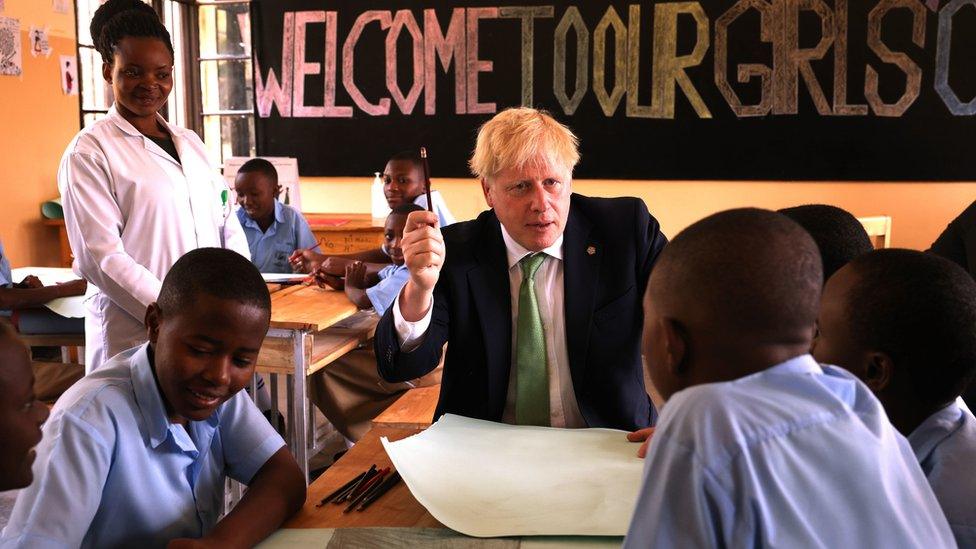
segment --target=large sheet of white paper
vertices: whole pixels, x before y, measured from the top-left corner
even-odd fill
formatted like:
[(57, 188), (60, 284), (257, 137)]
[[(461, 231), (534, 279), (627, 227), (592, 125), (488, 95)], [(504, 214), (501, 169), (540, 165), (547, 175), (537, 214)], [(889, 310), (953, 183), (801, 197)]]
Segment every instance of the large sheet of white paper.
[[(29, 275), (36, 276), (46, 286), (78, 279), (78, 276), (74, 274), (70, 268), (30, 267), (12, 268), (12, 279), (17, 282)], [(54, 299), (44, 306), (59, 315), (70, 318), (83, 318), (85, 313), (84, 301), (85, 295)]]
[(636, 456), (638, 445), (626, 441), (626, 432), (609, 429), (561, 429), (500, 424), (446, 414), (424, 432), (396, 442), (382, 441), (389, 456), (414, 496), (434, 517), (450, 528), (468, 535), (481, 537), (541, 535), (625, 536), (639, 491), (643, 461)]

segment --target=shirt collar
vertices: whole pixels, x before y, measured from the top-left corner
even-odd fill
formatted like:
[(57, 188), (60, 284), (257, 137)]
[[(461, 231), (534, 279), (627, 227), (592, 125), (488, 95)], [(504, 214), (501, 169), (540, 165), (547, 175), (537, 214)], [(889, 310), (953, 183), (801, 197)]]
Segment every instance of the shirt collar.
[[(113, 103), (107, 113), (107, 117), (113, 120), (117, 127), (130, 136), (148, 139), (140, 132), (118, 112), (116, 105)], [(171, 126), (157, 111), (156, 116), (157, 120), (165, 127), (168, 132), (175, 140), (178, 134), (175, 127)]]
[[(284, 223), (284, 206), (275, 198), (274, 205), (274, 221), (268, 229), (267, 234), (274, 234), (273, 229), (279, 224)], [(257, 222), (247, 214), (243, 208), (239, 208), (238, 211), (240, 220), (244, 226), (260, 231), (260, 228)]]
[(148, 428), (150, 441), (153, 448), (157, 447), (166, 440), (169, 426), (169, 421), (161, 393), (149, 361), (148, 352), (149, 343), (144, 343), (132, 357), (131, 374), (136, 403)]
[(785, 361), (768, 369), (763, 373), (784, 374), (819, 374), (823, 373), (822, 368), (810, 354), (804, 354)]
[(917, 427), (907, 438), (918, 461), (923, 462), (939, 444), (954, 433), (964, 422), (964, 412), (956, 402), (952, 402), (930, 416)]
[[(504, 226), (500, 224), (502, 235), (506, 248), (508, 267), (510, 271), (523, 258), (534, 253), (518, 243), (513, 239)], [(552, 245), (540, 251), (558, 260), (563, 260), (563, 254), (562, 247), (565, 235), (561, 234)]]

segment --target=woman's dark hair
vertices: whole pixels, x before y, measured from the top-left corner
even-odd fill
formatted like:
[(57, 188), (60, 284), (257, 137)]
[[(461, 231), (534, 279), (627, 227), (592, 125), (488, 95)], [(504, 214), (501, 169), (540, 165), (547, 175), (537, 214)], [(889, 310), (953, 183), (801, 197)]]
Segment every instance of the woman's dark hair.
[(126, 37), (145, 37), (160, 39), (171, 53), (175, 55), (170, 35), (151, 6), (139, 0), (109, 0), (96, 10), (90, 24), (91, 37), (104, 62), (113, 64), (114, 53), (120, 41)]

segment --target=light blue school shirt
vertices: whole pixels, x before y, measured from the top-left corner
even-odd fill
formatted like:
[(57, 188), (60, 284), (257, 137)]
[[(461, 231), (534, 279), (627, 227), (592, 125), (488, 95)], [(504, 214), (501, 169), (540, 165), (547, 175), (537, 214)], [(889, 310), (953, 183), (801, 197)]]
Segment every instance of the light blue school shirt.
[(380, 279), (379, 283), (366, 289), (366, 295), (370, 300), (377, 314), (383, 315), (386, 309), (389, 308), (403, 287), (409, 279), (409, 271), (405, 265), (388, 265), (382, 269), (377, 273)]
[(892, 427), (879, 402), (863, 384), (846, 371), (830, 366), (821, 367), (810, 355), (802, 355), (761, 372), (730, 382), (697, 385), (674, 394), (663, 408), (645, 463), (643, 484), (624, 547), (820, 547), (937, 548), (956, 546), (945, 518), (906, 440)]
[(968, 411), (964, 410), (956, 403), (952, 403), (930, 416), (908, 436), (908, 440), (946, 516), (960, 548), (976, 548), (976, 418)]
[(13, 283), (11, 265), (5, 251), (2, 241), (0, 239), (0, 287), (10, 287)]
[(169, 540), (180, 537), (198, 538), (213, 529), (221, 510), (226, 475), (247, 484), (268, 459), (285, 443), (242, 391), (220, 406), (208, 420), (190, 422), (187, 427), (170, 423), (144, 345), (123, 352), (72, 386), (56, 403), (46, 424), (33, 468), (34, 482), (19, 494), (9, 522), (0, 539), (1, 547), (59, 548), (66, 547), (164, 547)]
[(298, 248), (312, 248), (317, 243), (305, 218), (296, 210), (275, 200), (274, 213), (274, 220), (266, 232), (262, 232), (256, 221), (249, 217), (242, 207), (236, 211), (248, 242), (252, 263), (263, 273), (291, 273), (292, 269), (289, 260), (290, 255)]
[[(433, 211), (438, 215), (440, 229), (457, 222), (447, 207), (446, 203), (438, 191), (431, 191), (431, 200), (434, 204)], [(427, 210), (428, 206), (425, 192), (414, 199), (413, 203)]]

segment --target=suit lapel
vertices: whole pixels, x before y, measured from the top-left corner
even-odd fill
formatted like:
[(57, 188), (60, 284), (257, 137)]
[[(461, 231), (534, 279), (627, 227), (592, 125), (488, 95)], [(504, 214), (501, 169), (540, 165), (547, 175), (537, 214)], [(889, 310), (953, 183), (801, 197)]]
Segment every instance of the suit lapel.
[(478, 264), (468, 274), (469, 286), (480, 323), (485, 347), (488, 376), (488, 401), (492, 407), (500, 403), (501, 407), (490, 412), (501, 414), (507, 393), (511, 363), (511, 299), (506, 250), (497, 218), (492, 211), (482, 227), (482, 232), (472, 244), (475, 246), (474, 255)]
[(564, 234), (563, 254), (564, 258), (564, 296), (566, 340), (572, 378), (578, 395), (582, 385), (593, 312), (595, 292), (599, 282), (600, 265), (602, 256), (602, 245), (590, 235), (591, 225), (571, 203), (570, 212)]

